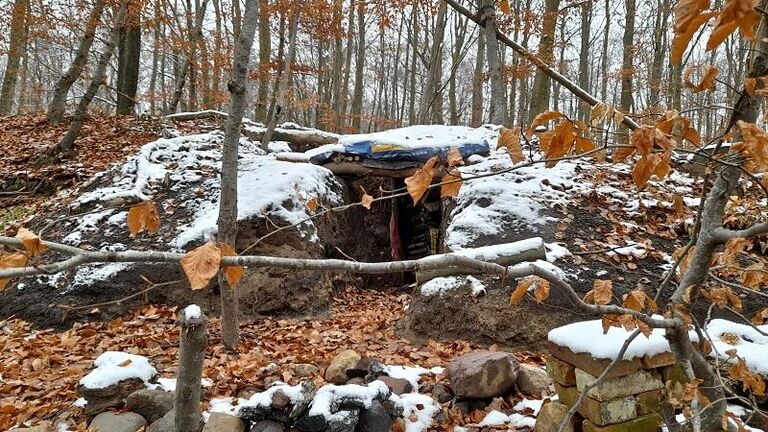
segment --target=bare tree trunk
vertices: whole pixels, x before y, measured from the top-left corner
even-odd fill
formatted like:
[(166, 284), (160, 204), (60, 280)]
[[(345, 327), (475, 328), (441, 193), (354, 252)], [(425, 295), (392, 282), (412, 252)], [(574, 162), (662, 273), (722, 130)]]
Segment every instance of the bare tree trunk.
[(133, 114), (136, 94), (138, 86), (139, 70), (139, 66), (141, 51), (141, 35), (140, 10), (139, 5), (129, 5), (125, 28), (122, 30), (118, 52), (118, 57), (117, 106), (116, 113), (120, 115), (128, 115)]
[(365, 22), (365, 11), (366, 3), (360, 0), (357, 5), (358, 18), (358, 28), (357, 32), (358, 40), (356, 59), (355, 82), (352, 106), (352, 125), (355, 130), (360, 131), (362, 114), (363, 90), (363, 83), (365, 60), (365, 49), (366, 51), (365, 36), (366, 29)]
[(623, 40), (623, 56), (621, 76), (621, 95), (620, 104), (621, 110), (627, 113), (632, 110), (634, 103), (633, 89), (634, 61), (634, 42), (635, 24), (636, 4), (635, 0), (625, 0), (626, 12), (626, 19)]
[[(581, 4), (581, 33), (579, 67), (579, 86), (589, 91), (590, 75), (590, 67), (589, 63), (590, 51), (590, 33), (592, 17), (592, 1), (586, 1)], [(580, 100), (578, 113), (581, 120), (586, 121), (589, 115), (590, 107)]]
[[(485, 62), (485, 43), (486, 39), (482, 33), (483, 29), (481, 27), (477, 42), (477, 52), (475, 68), (473, 76), (472, 97), (472, 104), (471, 125), (474, 127), (480, 127), (483, 123), (483, 113), (484, 109), (483, 90), (484, 79), (485, 75), (483, 70)], [(477, 0), (479, 5), (481, 0)]]
[(57, 124), (62, 120), (65, 110), (66, 97), (71, 87), (80, 75), (87, 62), (87, 56), (95, 37), (95, 33), (101, 19), (105, 4), (105, 0), (96, 0), (87, 22), (85, 32), (79, 44), (73, 61), (68, 70), (59, 79), (55, 87), (53, 97), (49, 105), (47, 113), (47, 120), (49, 124)]
[(611, 20), (610, 7), (610, 0), (605, 0), (604, 7), (605, 5), (605, 18), (606, 26), (604, 34), (602, 51), (601, 74), (601, 99), (607, 103), (607, 85), (608, 81), (609, 53), (610, 24)]
[(202, 428), (200, 408), (202, 374), (205, 356), (205, 351), (208, 343), (207, 318), (199, 311), (190, 311), (192, 306), (179, 312), (179, 322), (181, 329), (179, 340), (179, 367), (175, 391), (175, 416), (174, 421), (175, 431), (197, 432)]
[(10, 114), (13, 106), (21, 59), (26, 45), (26, 35), (28, 0), (16, 0), (13, 7), (11, 14), (10, 40), (6, 68), (0, 93), (0, 115), (5, 115)]
[(267, 127), (262, 140), (262, 148), (266, 148), (271, 140), (273, 132), (277, 125), (280, 114), (285, 107), (286, 96), (291, 78), (292, 65), (296, 51), (296, 39), (298, 30), (299, 18), (300, 13), (303, 6), (303, 1), (300, 1), (296, 8), (292, 11), (289, 26), (289, 37), (288, 48), (284, 63), (284, 69), (280, 79), (277, 91), (275, 97), (275, 106), (271, 113)]
[(343, 6), (341, 0), (336, 0), (334, 6), (334, 26), (337, 32), (334, 42), (333, 62), (331, 76), (331, 106), (334, 113), (334, 124), (329, 126), (334, 126), (337, 130), (340, 125), (340, 117), (343, 113), (340, 109), (342, 99), (345, 99), (345, 95), (342, 92), (342, 71), (344, 55), (343, 51), (342, 26), (342, 18)]
[(79, 135), (90, 103), (96, 95), (98, 91), (105, 79), (108, 65), (116, 47), (119, 41), (121, 32), (125, 22), (125, 17), (128, 4), (124, 3), (121, 7), (110, 35), (110, 37), (106, 42), (104, 49), (101, 55), (94, 75), (86, 92), (82, 97), (75, 111), (73, 120), (70, 125), (67, 133), (57, 145), (56, 151), (63, 153), (67, 153), (73, 150), (75, 141)]
[[(235, 50), (235, 58), (232, 71), (232, 77), (228, 84), (231, 98), (229, 115), (226, 122), (223, 149), (221, 179), (221, 194), (218, 221), (218, 241), (235, 247), (237, 232), (237, 207), (238, 147), (241, 130), (242, 120), (247, 104), (246, 94), (249, 59), (258, 20), (259, 10), (258, 0), (247, 0), (244, 23)], [(232, 351), (239, 341), (239, 302), (236, 290), (229, 284), (224, 272), (220, 270), (218, 279), (220, 289), (222, 312), (222, 338), (225, 346)]]
[[(551, 64), (553, 59), (555, 32), (558, 18), (559, 0), (545, 0), (545, 9), (544, 13), (542, 31), (538, 55), (544, 63)], [(537, 69), (534, 79), (533, 87), (531, 91), (531, 103), (528, 115), (528, 122), (532, 121), (535, 116), (542, 112), (548, 110), (550, 95), (550, 81), (546, 74), (541, 70)]]
[(664, 60), (666, 53), (666, 41), (665, 34), (667, 30), (668, 19), (671, 11), (671, 0), (659, 0), (659, 6), (660, 10), (656, 17), (653, 32), (653, 57), (652, 64), (649, 76), (649, 85), (650, 89), (649, 102), (649, 107), (657, 107), (660, 101), (659, 97), (662, 85), (662, 77)]
[(267, 119), (269, 101), (268, 94), (270, 64), (271, 46), (271, 34), (269, 24), (269, 13), (266, 7), (267, 0), (259, 0), (262, 2), (259, 15), (259, 69), (258, 92), (256, 104), (256, 113), (255, 120), (266, 122), (268, 118)]
[[(152, 67), (152, 71), (150, 81), (149, 93), (150, 105), (150, 114), (155, 116), (157, 101), (157, 80), (160, 57), (160, 47), (161, 43), (160, 38), (161, 33), (160, 8), (159, 1), (156, 1), (154, 9), (154, 27)], [(164, 69), (160, 69), (159, 73), (164, 73)]]
[(190, 70), (192, 60), (192, 56), (199, 39), (202, 38), (202, 27), (208, 0), (202, 0), (202, 3), (196, 12), (196, 22), (194, 27), (191, 31), (191, 39), (189, 42), (189, 50), (181, 67), (177, 81), (175, 85), (175, 89), (166, 114), (175, 112), (181, 99), (187, 76)]
[(506, 106), (506, 95), (501, 78), (501, 64), (499, 58), (499, 47), (497, 37), (496, 11), (491, 0), (484, 0), (480, 13), (484, 28), (486, 43), (488, 70), (488, 74), (491, 84), (491, 102), (490, 122), (501, 125), (506, 124), (507, 117)]
[(447, 11), (447, 4), (441, 3), (437, 15), (429, 62), (426, 77), (426, 81), (421, 96), (419, 106), (418, 121), (424, 124), (428, 123), (430, 119), (431, 110), (438, 96), (438, 82), (440, 79), (439, 71), (441, 71), (440, 63), (442, 62), (442, 53)]
[[(342, 118), (346, 116), (349, 100), (349, 86), (351, 75), (351, 67), (353, 36), (352, 26), (354, 22), (354, 15), (355, 8), (351, 7), (350, 6), (348, 18), (349, 27), (347, 35), (346, 51), (344, 71), (344, 76), (342, 88), (340, 93), (341, 101), (339, 111), (340, 113), (337, 120), (337, 128), (341, 127), (342, 123)], [(346, 120), (344, 123), (349, 124)]]

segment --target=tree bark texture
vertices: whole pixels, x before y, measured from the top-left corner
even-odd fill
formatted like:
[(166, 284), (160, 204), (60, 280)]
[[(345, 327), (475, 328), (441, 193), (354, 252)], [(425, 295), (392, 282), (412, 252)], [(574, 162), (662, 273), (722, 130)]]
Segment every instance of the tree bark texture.
[(179, 365), (175, 393), (175, 416), (174, 423), (176, 432), (196, 432), (202, 429), (200, 410), (201, 386), (203, 366), (205, 357), (205, 351), (208, 343), (207, 320), (203, 314), (197, 317), (188, 317), (185, 310), (179, 312), (179, 323), (181, 328), (179, 344)]

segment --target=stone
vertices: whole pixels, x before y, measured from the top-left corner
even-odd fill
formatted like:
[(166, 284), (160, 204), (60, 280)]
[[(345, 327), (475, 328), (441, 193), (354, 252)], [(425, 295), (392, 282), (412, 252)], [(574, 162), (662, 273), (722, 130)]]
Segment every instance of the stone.
[(490, 398), (507, 394), (513, 389), (516, 381), (519, 363), (513, 354), (505, 352), (479, 351), (456, 358), (448, 367), (450, 384), (456, 396), (472, 398)]
[(285, 426), (281, 423), (270, 420), (263, 420), (258, 422), (254, 423), (249, 432), (285, 432)]
[(143, 380), (136, 378), (123, 380), (106, 388), (91, 389), (78, 384), (77, 391), (80, 396), (86, 399), (87, 403), (84, 409), (84, 415), (93, 416), (106, 410), (109, 408), (120, 407), (124, 404), (126, 398), (135, 391), (144, 388), (145, 384)]
[(383, 405), (377, 401), (373, 401), (369, 408), (361, 411), (359, 419), (355, 428), (355, 432), (389, 432), (393, 424), (393, 420), (389, 415)]
[(661, 430), (661, 426), (662, 418), (655, 414), (650, 414), (629, 421), (605, 426), (599, 426), (586, 419), (583, 422), (583, 432), (653, 432)]
[(669, 352), (663, 352), (658, 354), (650, 356), (647, 355), (642, 358), (642, 364), (645, 369), (653, 369), (673, 365), (676, 363), (676, 359), (673, 353)]
[(309, 378), (319, 373), (319, 368), (312, 364), (296, 364), (293, 369), (294, 375), (301, 378)]
[(384, 382), (393, 394), (400, 395), (406, 393), (411, 393), (413, 390), (413, 385), (407, 380), (403, 378), (395, 378), (385, 375), (377, 378), (377, 380)]
[(477, 410), (484, 410), (488, 406), (488, 402), (478, 399), (465, 399), (459, 400), (453, 402), (453, 407), (458, 409), (463, 415), (467, 415)]
[[(605, 401), (622, 397), (636, 395), (648, 391), (662, 389), (664, 385), (659, 372), (652, 370), (640, 370), (632, 374), (606, 379), (598, 385), (589, 391), (588, 396), (601, 401)], [(579, 391), (583, 391), (585, 387), (595, 381), (597, 378), (589, 373), (577, 368), (576, 373), (577, 387)]]
[(546, 365), (547, 374), (556, 382), (564, 386), (576, 386), (575, 371), (575, 367), (568, 363), (549, 354), (545, 356), (547, 364)]
[(354, 432), (360, 415), (359, 410), (346, 410), (335, 413), (334, 420), (329, 421), (322, 415), (307, 415), (298, 419), (298, 421), (294, 424), (294, 428), (300, 432)]
[(276, 409), (284, 409), (291, 404), (291, 399), (282, 392), (283, 391), (277, 390), (272, 396), (271, 404), (271, 408)]
[(574, 405), (578, 399), (580, 394), (576, 386), (563, 386), (556, 382), (554, 384), (556, 392), (559, 398), (559, 401), (564, 404), (570, 409)]
[(242, 406), (239, 412), (239, 417), (246, 422), (255, 423), (265, 420), (270, 420), (285, 424), (291, 423), (296, 419), (304, 415), (308, 408), (315, 394), (316, 389), (314, 385), (311, 381), (302, 381), (300, 392), (294, 395), (295, 400), (290, 399), (280, 390), (274, 391), (269, 405), (264, 405)]
[(665, 396), (664, 390), (654, 390), (652, 391), (644, 392), (637, 395), (636, 396), (638, 407), (638, 415), (645, 415), (655, 413), (660, 413), (662, 408), (662, 402)]
[(689, 379), (685, 371), (681, 365), (677, 364), (672, 364), (674, 365), (664, 367), (659, 370), (661, 370), (662, 378), (664, 382), (670, 381), (685, 384), (689, 382)]
[(586, 396), (579, 407), (578, 412), (585, 418), (600, 426), (624, 422), (633, 419), (637, 417), (638, 405), (636, 398), (632, 396), (628, 396), (605, 401), (599, 401), (588, 396)]
[(364, 378), (360, 377), (356, 377), (347, 381), (346, 385), (365, 385), (366, 383)]
[[(586, 353), (575, 353), (566, 347), (561, 347), (548, 341), (547, 346), (551, 355), (577, 368), (587, 372), (592, 375), (598, 376), (612, 363), (612, 359), (597, 359)], [(641, 358), (635, 358), (631, 360), (622, 360), (617, 362), (607, 377), (617, 377), (631, 374), (643, 369)]]
[[(537, 417), (533, 432), (557, 432), (561, 423), (567, 418), (568, 408), (562, 403), (556, 401), (552, 401), (543, 405)], [(574, 432), (574, 419), (572, 419), (570, 423), (565, 427), (565, 432)]]
[(355, 368), (362, 357), (353, 350), (345, 350), (336, 355), (328, 367), (325, 372), (325, 380), (328, 382), (339, 385), (344, 384), (348, 381), (347, 370)]
[(446, 403), (453, 399), (453, 394), (450, 389), (446, 386), (442, 384), (436, 384), (432, 389), (431, 393), (434, 399), (435, 399), (440, 403)]
[(353, 368), (347, 369), (346, 374), (349, 379), (359, 378), (363, 378), (366, 383), (371, 382), (380, 376), (387, 375), (384, 364), (374, 358), (366, 356), (363, 356)]
[(175, 432), (175, 409), (173, 409), (164, 415), (164, 416), (150, 424), (148, 428), (147, 427), (147, 432)]
[(128, 412), (124, 413), (108, 412), (99, 413), (90, 423), (88, 430), (94, 432), (136, 432), (144, 429), (148, 422), (139, 414)]
[(549, 376), (545, 370), (538, 366), (526, 364), (521, 364), (518, 370), (516, 386), (519, 391), (527, 395), (532, 395), (538, 398), (552, 394), (553, 386), (553, 381)]
[(244, 432), (246, 425), (241, 419), (235, 416), (223, 413), (211, 413), (210, 417), (203, 428), (202, 432)]
[(21, 428), (13, 429), (13, 432), (51, 432), (54, 430), (50, 424), (46, 424), (48, 425), (39, 425), (34, 427), (26, 428)]
[(129, 411), (139, 414), (144, 417), (149, 424), (154, 422), (162, 417), (174, 407), (175, 397), (175, 392), (169, 392), (158, 390), (140, 389), (130, 394), (126, 400), (126, 406)]

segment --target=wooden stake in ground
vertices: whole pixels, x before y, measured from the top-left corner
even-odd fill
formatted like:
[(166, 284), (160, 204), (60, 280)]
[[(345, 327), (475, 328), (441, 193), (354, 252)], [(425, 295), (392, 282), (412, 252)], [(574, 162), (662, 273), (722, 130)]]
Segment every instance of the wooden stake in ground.
[(195, 432), (201, 430), (200, 414), (201, 380), (206, 347), (208, 342), (207, 325), (207, 319), (198, 306), (192, 305), (180, 312), (179, 321), (181, 328), (179, 347), (179, 367), (175, 395), (175, 428), (177, 432), (186, 431)]

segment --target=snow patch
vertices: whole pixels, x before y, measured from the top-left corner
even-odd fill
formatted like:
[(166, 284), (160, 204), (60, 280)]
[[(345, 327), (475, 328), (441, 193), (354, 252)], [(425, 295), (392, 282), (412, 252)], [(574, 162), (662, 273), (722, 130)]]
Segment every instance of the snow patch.
[[(713, 349), (709, 356), (734, 363), (738, 360), (729, 357), (726, 351), (735, 349), (737, 356), (744, 358), (747, 368), (764, 376), (768, 376), (768, 336), (759, 332), (754, 328), (748, 325), (736, 323), (722, 319), (714, 319), (707, 325), (706, 332), (711, 339)], [(764, 333), (768, 333), (768, 325), (755, 326)]]
[(202, 311), (200, 307), (195, 304), (194, 304), (187, 306), (184, 310), (184, 318), (187, 320), (200, 319), (202, 315)]
[(140, 379), (146, 383), (150, 380), (157, 374), (157, 370), (152, 366), (146, 357), (138, 355), (115, 351), (107, 351), (98, 356), (94, 363), (96, 368), (80, 380), (80, 384), (89, 389), (99, 389), (108, 387), (126, 379), (135, 378)]

